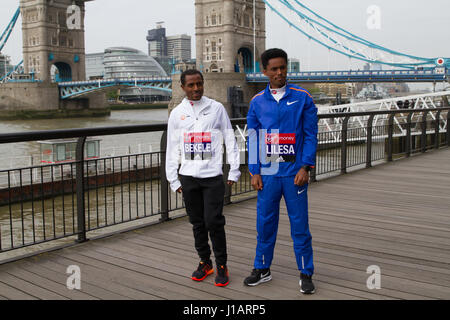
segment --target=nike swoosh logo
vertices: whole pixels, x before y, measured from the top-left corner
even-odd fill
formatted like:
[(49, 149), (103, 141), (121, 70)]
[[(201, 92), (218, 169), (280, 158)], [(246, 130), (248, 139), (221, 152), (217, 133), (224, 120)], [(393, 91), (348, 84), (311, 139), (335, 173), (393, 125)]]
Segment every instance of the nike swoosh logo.
[(288, 106), (293, 104), (299, 101), (297, 100), (298, 101), (291, 102), (287, 102), (287, 104)]
[(269, 272), (265, 273), (267, 274), (263, 274), (262, 273), (261, 278), (263, 278), (269, 275)]
[(302, 194), (306, 189), (302, 189), (304, 190), (299, 190), (298, 193), (298, 195)]

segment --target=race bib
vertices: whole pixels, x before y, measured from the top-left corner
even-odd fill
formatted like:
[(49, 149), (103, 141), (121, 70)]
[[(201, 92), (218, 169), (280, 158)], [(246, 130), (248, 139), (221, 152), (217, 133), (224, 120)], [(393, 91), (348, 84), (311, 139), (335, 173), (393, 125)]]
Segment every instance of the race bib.
[(185, 159), (190, 160), (196, 160), (194, 159), (201, 160), (209, 159), (212, 157), (211, 134), (211, 132), (192, 132), (188, 133), (184, 133), (184, 149)]
[(266, 155), (267, 161), (274, 162), (295, 162), (296, 157), (295, 146), (296, 140), (295, 133), (267, 133), (265, 137)]

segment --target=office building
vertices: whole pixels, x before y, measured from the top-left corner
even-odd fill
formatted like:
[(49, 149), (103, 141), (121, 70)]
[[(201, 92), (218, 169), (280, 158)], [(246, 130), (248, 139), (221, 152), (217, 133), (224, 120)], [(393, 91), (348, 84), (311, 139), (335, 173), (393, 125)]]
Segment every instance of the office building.
[(167, 46), (166, 29), (163, 27), (162, 22), (158, 22), (156, 28), (148, 31), (147, 39), (148, 43), (148, 55), (156, 59), (162, 59), (167, 57)]
[(105, 74), (105, 70), (103, 62), (104, 62), (104, 52), (99, 52), (101, 53), (86, 54), (86, 78), (90, 80), (99, 79), (100, 79), (104, 78)]
[(6, 55), (2, 54), (0, 54), (0, 79), (4, 77), (7, 74), (13, 69), (13, 67), (10, 62), (10, 57)]
[(382, 71), (382, 65), (377, 63), (367, 63), (363, 66), (363, 70), (366, 71)]
[(166, 30), (163, 26), (163, 22), (158, 22), (155, 29), (148, 30), (147, 38), (148, 44), (148, 55), (156, 60), (161, 66), (167, 74), (170, 74), (172, 69), (168, 55), (167, 50), (167, 43)]
[(288, 62), (288, 71), (289, 73), (300, 72), (300, 60), (295, 58), (290, 58)]
[(191, 59), (191, 37), (185, 34), (180, 35), (176, 35), (167, 37), (167, 52), (169, 59), (173, 59), (177, 62), (187, 61)]
[(148, 54), (157, 61), (165, 71), (167, 74), (171, 74), (176, 71), (175, 68), (175, 64), (185, 61), (189, 61), (191, 58), (191, 36), (184, 34), (180, 35), (166, 36), (166, 30), (163, 26), (163, 22), (158, 22), (155, 29), (149, 30), (147, 35), (148, 47)]

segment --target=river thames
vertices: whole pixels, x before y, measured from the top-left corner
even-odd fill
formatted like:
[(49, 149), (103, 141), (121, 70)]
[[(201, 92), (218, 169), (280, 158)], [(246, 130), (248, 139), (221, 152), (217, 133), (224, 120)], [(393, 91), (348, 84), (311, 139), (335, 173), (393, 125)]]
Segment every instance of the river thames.
[[(34, 131), (79, 128), (86, 128), (120, 126), (148, 124), (166, 123), (168, 119), (168, 109), (153, 109), (151, 110), (132, 110), (112, 111), (110, 116), (105, 117), (49, 119), (0, 121), (0, 133), (6, 133), (25, 132)], [(100, 156), (112, 156), (122, 154), (159, 151), (162, 132), (147, 133), (107, 136), (100, 137)], [(0, 144), (0, 169), (6, 169), (30, 166), (32, 162), (35, 166), (40, 163), (40, 149), (39, 142), (30, 142), (7, 144)]]

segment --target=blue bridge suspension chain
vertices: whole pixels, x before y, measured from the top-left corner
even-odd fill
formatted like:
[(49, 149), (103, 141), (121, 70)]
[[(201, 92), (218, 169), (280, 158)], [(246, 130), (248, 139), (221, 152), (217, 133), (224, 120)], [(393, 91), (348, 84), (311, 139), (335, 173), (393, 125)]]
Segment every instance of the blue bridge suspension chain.
[[(332, 28), (314, 19), (297, 9), (292, 3), (287, 0), (279, 0), (277, 1), (297, 15), (310, 26), (323, 36), (336, 45), (339, 45), (348, 52), (336, 48), (329, 45), (312, 35), (306, 32), (279, 11), (267, 0), (263, 0), (269, 8), (290, 25), (310, 39), (329, 49), (351, 58), (357, 59), (371, 63), (377, 63), (392, 66), (410, 69), (413, 69), (418, 66), (435, 65), (436, 58), (424, 58), (401, 53), (375, 44), (341, 28), (319, 15), (309, 8), (297, 0), (292, 0), (298, 5), (312, 14), (319, 19), (332, 26)], [(342, 44), (327, 33), (315, 26), (317, 25), (327, 30), (332, 33), (340, 36), (350, 41), (359, 43), (369, 48), (389, 53), (389, 54), (397, 56), (404, 57), (418, 61), (414, 63), (398, 63), (390, 62), (369, 58), (361, 53), (354, 50)], [(450, 59), (445, 60), (450, 61)]]
[(13, 17), (8, 25), (2, 34), (0, 38), (0, 51), (2, 50), (9, 38), (12, 32), (20, 14), (20, 8), (18, 8), (15, 13)]

